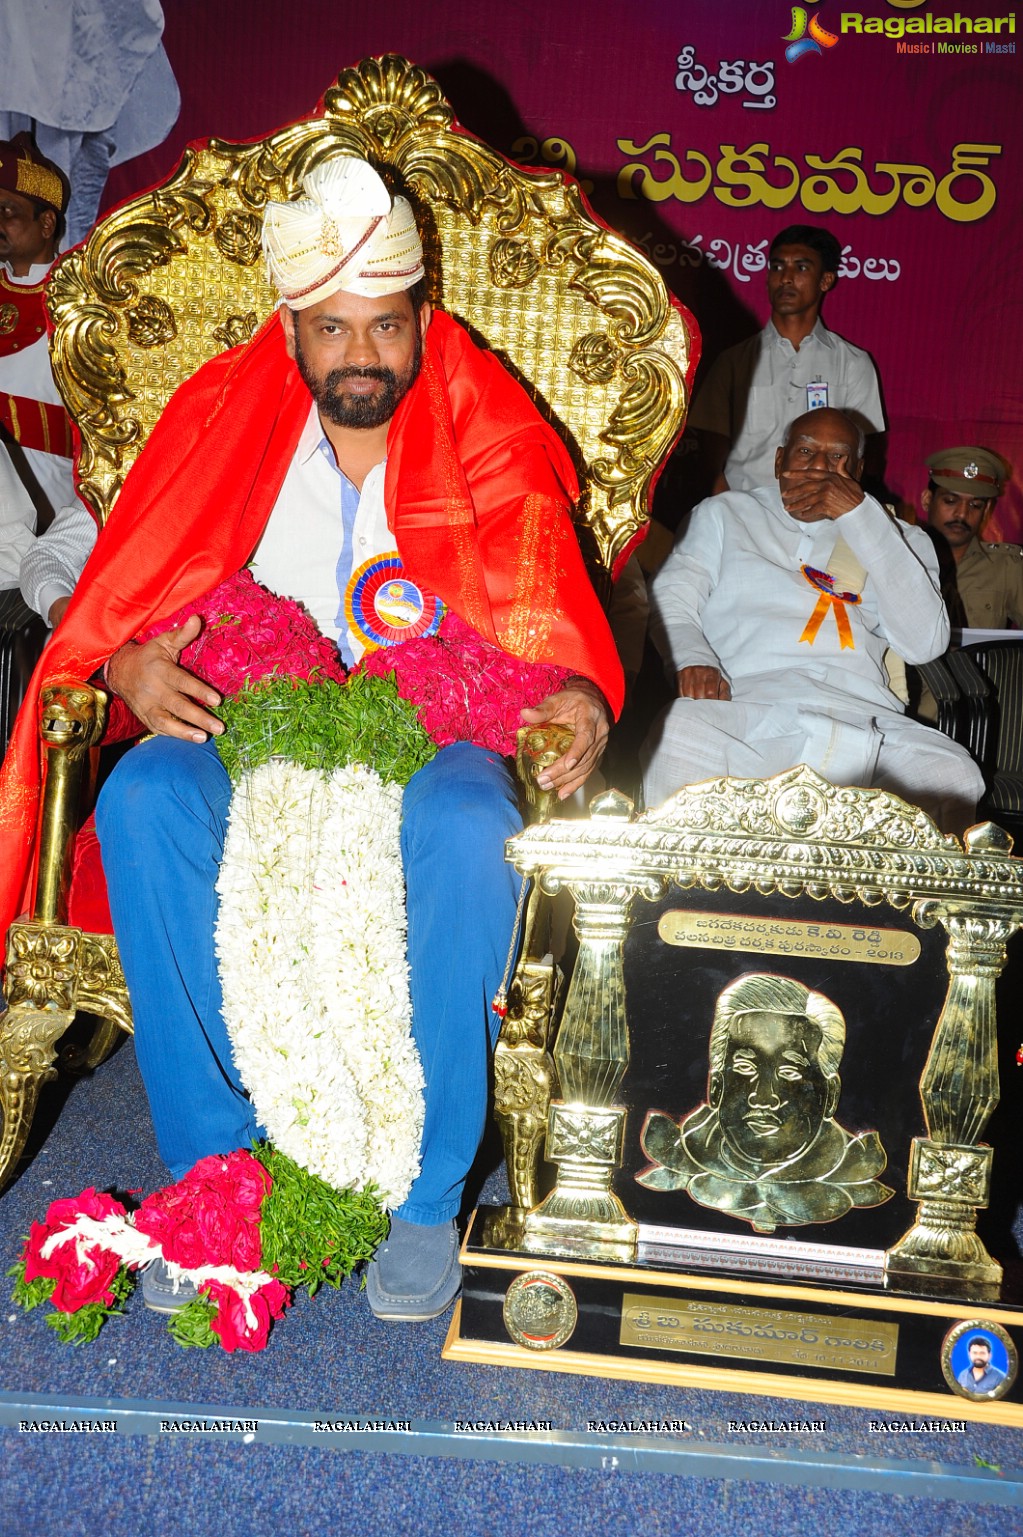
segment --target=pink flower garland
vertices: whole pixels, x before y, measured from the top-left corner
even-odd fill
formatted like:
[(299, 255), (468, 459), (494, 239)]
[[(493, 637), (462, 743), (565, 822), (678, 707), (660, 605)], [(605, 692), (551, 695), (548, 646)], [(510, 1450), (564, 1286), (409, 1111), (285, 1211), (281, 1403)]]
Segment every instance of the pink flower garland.
[(245, 684), (276, 673), (304, 681), (316, 676), (343, 684), (347, 676), (334, 643), (323, 635), (299, 603), (276, 596), (256, 582), (246, 568), (225, 580), (196, 602), (141, 632), (136, 638), (139, 644), (180, 625), (196, 613), (204, 622), (199, 637), (182, 651), (179, 664), (227, 697), (239, 691)]
[(262, 1204), (273, 1183), (269, 1172), (246, 1151), (234, 1151), (225, 1157), (209, 1156), (199, 1161), (182, 1180), (145, 1198), (135, 1217), (135, 1228), (159, 1242), (164, 1258), (190, 1270), (207, 1265), (228, 1265), (240, 1270), (258, 1270), (262, 1257), (259, 1227)]
[[(58, 1312), (70, 1315), (95, 1303), (109, 1309), (115, 1301), (113, 1284), (122, 1268), (133, 1271), (150, 1256), (163, 1258), (190, 1272), (209, 1266), (226, 1266), (242, 1272), (259, 1271), (261, 1256), (260, 1221), (263, 1202), (274, 1184), (271, 1175), (250, 1153), (240, 1150), (223, 1157), (213, 1156), (201, 1160), (182, 1180), (147, 1197), (132, 1220), (121, 1202), (90, 1187), (76, 1196), (51, 1203), (43, 1223), (33, 1223), (23, 1248), (21, 1283), (26, 1287), (40, 1278), (54, 1282), (48, 1299)], [(291, 1299), (290, 1289), (277, 1279), (269, 1280), (245, 1296), (225, 1280), (203, 1279), (197, 1288), (217, 1306), (209, 1325), (226, 1351), (265, 1349), (272, 1321), (281, 1318)], [(89, 1242), (99, 1227), (108, 1242)], [(50, 1243), (65, 1232), (66, 1242)]]
[[(486, 641), (450, 609), (435, 636), (413, 639), (365, 654), (358, 667), (372, 676), (393, 675), (399, 694), (413, 705), (425, 730), (439, 746), (465, 740), (505, 755), (514, 755), (521, 711), (563, 688), (571, 672), (564, 667), (525, 661)], [(304, 679), (317, 677), (343, 683), (347, 677), (334, 643), (322, 635), (304, 609), (294, 601), (274, 596), (243, 569), (196, 602), (139, 634), (139, 643), (180, 625), (194, 613), (203, 618), (203, 632), (181, 653), (181, 665), (228, 697), (245, 685), (272, 674)]]
[(393, 675), (399, 694), (413, 705), (425, 730), (439, 746), (465, 740), (505, 755), (514, 755), (522, 708), (530, 708), (562, 688), (571, 674), (565, 667), (525, 661), (484, 640), (453, 611), (448, 611), (436, 636), (414, 639), (367, 654), (358, 666), (373, 676)]

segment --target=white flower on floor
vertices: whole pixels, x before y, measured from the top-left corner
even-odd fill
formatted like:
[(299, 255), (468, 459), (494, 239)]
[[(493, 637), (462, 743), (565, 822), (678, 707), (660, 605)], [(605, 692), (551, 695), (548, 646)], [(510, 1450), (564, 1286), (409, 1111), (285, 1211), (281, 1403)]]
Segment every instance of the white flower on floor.
[(416, 1175), (423, 1118), (423, 1073), (411, 1033), (404, 890), (400, 850), (401, 789), (362, 765), (348, 765), (328, 775), (277, 758), (243, 775), (234, 792), (218, 888), (220, 903), (216, 940), (225, 1014), (236, 1064), (273, 1145), (339, 1190), (377, 1184), (387, 1207), (402, 1204)]

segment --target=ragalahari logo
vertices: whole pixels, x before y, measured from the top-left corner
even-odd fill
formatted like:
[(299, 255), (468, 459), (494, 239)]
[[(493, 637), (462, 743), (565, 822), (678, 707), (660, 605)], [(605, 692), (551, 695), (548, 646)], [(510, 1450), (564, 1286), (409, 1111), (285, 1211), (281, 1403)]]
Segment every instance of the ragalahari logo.
[(795, 5), (792, 9), (792, 30), (782, 38), (789, 44), (785, 51), (787, 62), (794, 63), (806, 53), (821, 54), (824, 49), (830, 49), (837, 45), (839, 37), (822, 26), (816, 12), (812, 15), (803, 7)]

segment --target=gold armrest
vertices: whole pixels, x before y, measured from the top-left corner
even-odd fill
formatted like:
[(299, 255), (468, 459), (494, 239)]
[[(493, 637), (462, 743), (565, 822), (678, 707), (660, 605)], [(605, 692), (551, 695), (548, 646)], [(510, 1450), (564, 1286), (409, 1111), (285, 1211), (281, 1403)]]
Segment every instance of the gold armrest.
[(557, 724), (539, 726), (526, 726), (519, 729), (517, 735), (516, 766), (518, 777), (523, 786), (533, 821), (547, 821), (556, 803), (556, 791), (540, 789), (536, 777), (566, 752), (574, 740), (574, 731), (568, 726)]
[(84, 772), (91, 749), (99, 743), (106, 722), (107, 694), (88, 684), (55, 684), (42, 691), (39, 713), (40, 736), (46, 755), (45, 784), (41, 814), (39, 870), (33, 920), (47, 924), (63, 923), (66, 918), (74, 836), (78, 825)]

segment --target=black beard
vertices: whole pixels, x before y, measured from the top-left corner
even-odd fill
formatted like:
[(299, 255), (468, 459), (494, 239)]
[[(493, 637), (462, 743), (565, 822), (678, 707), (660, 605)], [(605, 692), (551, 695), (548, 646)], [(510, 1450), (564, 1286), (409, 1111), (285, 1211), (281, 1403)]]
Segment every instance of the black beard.
[[(400, 379), (391, 368), (341, 368), (333, 370), (322, 380), (314, 376), (302, 351), (296, 326), (294, 343), (296, 364), (303, 381), (315, 400), (321, 417), (340, 427), (363, 429), (379, 428), (389, 422), (401, 401), (415, 382), (420, 370), (422, 358), (422, 341), (417, 325), (413, 355), (408, 370)], [(373, 379), (383, 386), (377, 394), (370, 396), (344, 396), (340, 388), (344, 382), (352, 379)]]

